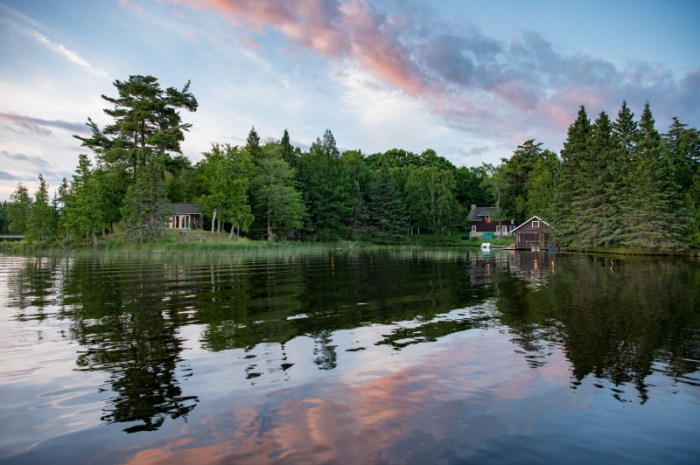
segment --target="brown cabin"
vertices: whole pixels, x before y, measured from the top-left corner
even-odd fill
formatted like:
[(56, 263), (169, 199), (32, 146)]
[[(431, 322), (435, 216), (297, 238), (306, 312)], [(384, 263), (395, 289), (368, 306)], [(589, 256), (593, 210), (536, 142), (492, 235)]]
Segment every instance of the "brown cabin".
[(166, 221), (166, 227), (173, 229), (203, 229), (203, 207), (197, 204), (171, 203), (170, 208), (172, 215)]
[(497, 207), (479, 207), (472, 204), (468, 216), (468, 220), (470, 224), (470, 230), (469, 237), (484, 237), (484, 235), (494, 237), (507, 236), (511, 234), (511, 231), (514, 227), (514, 220), (501, 220), (493, 219), (498, 216), (499, 210)]
[(515, 228), (512, 232), (516, 237), (516, 248), (536, 251), (544, 251), (557, 248), (550, 230), (550, 224), (538, 216), (534, 216)]

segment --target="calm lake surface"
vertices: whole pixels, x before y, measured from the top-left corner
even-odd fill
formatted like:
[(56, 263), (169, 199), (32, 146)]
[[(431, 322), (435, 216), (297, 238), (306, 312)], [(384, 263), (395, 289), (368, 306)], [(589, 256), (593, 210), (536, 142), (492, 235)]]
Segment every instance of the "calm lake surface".
[(348, 464), (697, 463), (700, 459), (700, 263), (697, 259), (623, 258), (520, 252), (349, 252), (329, 251), (282, 256), (224, 253), (213, 257), (186, 257), (58, 259), (0, 256), (0, 464)]

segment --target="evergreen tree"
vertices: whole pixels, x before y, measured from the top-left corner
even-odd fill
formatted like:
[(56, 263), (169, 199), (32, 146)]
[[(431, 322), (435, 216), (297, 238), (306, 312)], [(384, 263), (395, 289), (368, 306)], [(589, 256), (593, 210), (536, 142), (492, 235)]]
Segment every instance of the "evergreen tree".
[(371, 230), (374, 240), (379, 243), (390, 244), (403, 243), (407, 241), (408, 223), (407, 209), (397, 185), (395, 178), (387, 162), (381, 165), (377, 173), (377, 177), (371, 185), (369, 210), (371, 221)]
[(26, 187), (19, 183), (14, 191), (11, 195), (9, 201), (5, 208), (9, 232), (16, 234), (23, 234), (27, 233), (27, 226), (28, 218), (32, 203), (32, 200)]
[(612, 124), (606, 112), (602, 111), (592, 127), (586, 167), (586, 177), (590, 180), (581, 190), (581, 197), (577, 204), (579, 208), (575, 211), (579, 218), (580, 228), (577, 233), (577, 239), (575, 243), (582, 247), (608, 247), (619, 244), (622, 234), (621, 211), (617, 199), (623, 187), (620, 175), (620, 164), (616, 162), (612, 131)]
[(319, 240), (334, 240), (347, 235), (353, 211), (352, 186), (352, 181), (345, 170), (333, 135), (330, 130), (326, 130), (322, 138), (318, 138), (311, 146), (309, 153), (301, 157), (300, 164), (300, 179), (309, 215), (306, 225), (306, 233)]
[(676, 251), (683, 248), (688, 230), (689, 217), (682, 204), (682, 199), (674, 173), (672, 160), (664, 149), (661, 136), (655, 127), (655, 122), (648, 103), (646, 103), (638, 125), (630, 168), (626, 182), (628, 194), (623, 203), (623, 212), (625, 227), (625, 237), (624, 242), (628, 247), (660, 251)]
[(613, 137), (616, 148), (619, 153), (615, 157), (625, 162), (631, 161), (633, 152), (637, 138), (637, 123), (634, 119), (634, 115), (627, 105), (626, 101), (623, 101), (621, 108), (618, 113), (617, 117), (613, 124)]
[(575, 121), (569, 128), (561, 155), (561, 161), (554, 201), (554, 219), (553, 223), (558, 243), (564, 247), (577, 246), (578, 232), (582, 226), (580, 217), (587, 185), (591, 182), (590, 177), (589, 149), (591, 130), (591, 124), (584, 106), (581, 106)]
[(293, 148), (290, 142), (290, 137), (287, 130), (285, 128), (282, 138), (280, 142), (281, 146), (281, 156), (284, 161), (293, 166), (292, 162), (293, 154)]
[(192, 124), (182, 123), (179, 110), (184, 109), (196, 111), (198, 103), (189, 90), (189, 82), (180, 90), (170, 87), (163, 90), (155, 77), (149, 76), (133, 75), (126, 81), (115, 80), (114, 84), (118, 93), (118, 97), (110, 97), (103, 95), (102, 98), (114, 106), (103, 111), (114, 121), (102, 130), (89, 118), (88, 123), (92, 133), (91, 137), (74, 136), (82, 141), (82, 145), (93, 149), (100, 160), (108, 165), (117, 164), (126, 170), (130, 170), (135, 180), (140, 166), (144, 166), (149, 159), (156, 154), (163, 156), (167, 153), (174, 152), (180, 153), (180, 142), (184, 140), (184, 131), (188, 131)]
[[(158, 166), (164, 168), (164, 161), (174, 153), (181, 153), (180, 143), (184, 140), (184, 134), (192, 125), (181, 121), (180, 110), (196, 111), (198, 103), (189, 90), (189, 81), (181, 90), (171, 87), (163, 90), (155, 77), (136, 75), (126, 81), (114, 80), (118, 97), (101, 96), (113, 107), (104, 109), (105, 113), (112, 118), (112, 122), (102, 129), (89, 117), (87, 123), (92, 135), (88, 137), (74, 136), (96, 154), (99, 166), (109, 183), (109, 189), (103, 192), (102, 197), (108, 207), (107, 222), (111, 224), (119, 219), (119, 212), (144, 211), (143, 201), (134, 197), (136, 191), (142, 190), (135, 186), (154, 173), (139, 178), (139, 172)], [(129, 228), (138, 227), (132, 222), (142, 216), (138, 215), (129, 222)], [(149, 210), (156, 211), (162, 209), (162, 205), (155, 205)], [(152, 225), (142, 227), (152, 231)], [(135, 235), (149, 237), (150, 233)], [(129, 188), (128, 203), (124, 200), (127, 194)]]
[(346, 151), (341, 156), (344, 171), (352, 183), (350, 204), (352, 208), (351, 219), (349, 225), (349, 237), (352, 239), (359, 239), (362, 235), (368, 231), (369, 223), (369, 212), (368, 208), (369, 198), (369, 189), (371, 181), (371, 170), (367, 165), (361, 152), (357, 151)]
[(71, 235), (78, 237), (91, 237), (94, 247), (98, 245), (96, 233), (104, 227), (104, 208), (102, 200), (102, 195), (104, 186), (101, 178), (96, 176), (87, 155), (81, 154), (70, 188), (62, 187), (59, 191), (64, 206), (62, 222)]
[(254, 125), (249, 132), (246, 142), (245, 148), (253, 161), (257, 163), (261, 157), (262, 151), (260, 144), (260, 138), (256, 131)]
[(51, 205), (49, 200), (48, 187), (44, 179), (43, 175), (39, 174), (39, 179), (40, 183), (28, 213), (25, 236), (27, 240), (42, 240), (46, 241), (54, 238), (57, 224), (55, 212)]
[(681, 123), (678, 118), (674, 117), (671, 127), (664, 137), (666, 152), (673, 166), (675, 179), (683, 196), (683, 204), (689, 216), (689, 243), (695, 246), (700, 246), (700, 132), (694, 128), (688, 128), (686, 124)]
[(7, 218), (6, 208), (8, 203), (5, 201), (0, 202), (0, 234), (9, 234), (9, 222)]
[(132, 241), (145, 242), (157, 240), (162, 236), (166, 218), (171, 214), (164, 183), (164, 160), (160, 155), (154, 155), (139, 172), (135, 183), (128, 189), (122, 213), (126, 221), (127, 231), (127, 238)]
[(689, 190), (693, 183), (693, 177), (700, 162), (700, 132), (694, 128), (689, 128), (675, 116), (671, 125), (668, 131), (663, 137), (667, 154), (672, 163), (676, 182), (682, 191), (685, 192)]

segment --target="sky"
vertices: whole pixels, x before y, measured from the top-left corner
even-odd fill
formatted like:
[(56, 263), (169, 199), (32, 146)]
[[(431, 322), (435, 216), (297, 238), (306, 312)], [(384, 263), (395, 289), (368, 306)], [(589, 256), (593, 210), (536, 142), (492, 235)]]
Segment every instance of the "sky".
[(181, 148), (194, 163), (216, 142), (242, 146), (252, 126), (264, 140), (279, 139), (287, 128), (293, 144), (304, 149), (330, 128), (341, 150), (358, 150), (367, 155), (396, 148), (418, 153), (431, 148), (458, 166), (476, 166), (509, 157), (518, 145), (532, 138), (558, 153), (581, 104), (593, 120), (604, 110), (614, 119), (624, 99), (637, 116), (648, 101), (660, 131), (665, 133), (674, 116), (693, 127), (700, 128), (700, 0), (588, 0), (584, 1), (506, 0), (377, 0), (0, 0), (0, 201), (8, 198), (20, 182), (33, 192), (42, 173), (53, 192), (63, 177), (71, 179), (80, 153), (89, 153), (73, 135), (87, 135), (87, 118), (103, 126), (111, 120), (102, 110), (111, 106), (101, 96), (116, 97), (115, 80), (126, 80), (133, 75), (153, 75), (163, 87), (182, 88), (188, 81), (199, 106), (195, 113), (182, 112), (182, 120), (193, 125)]

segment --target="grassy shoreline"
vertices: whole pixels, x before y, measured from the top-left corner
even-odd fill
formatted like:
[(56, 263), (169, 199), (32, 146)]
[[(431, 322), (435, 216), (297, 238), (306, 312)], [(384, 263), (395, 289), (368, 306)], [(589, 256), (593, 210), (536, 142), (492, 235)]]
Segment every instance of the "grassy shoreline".
[[(0, 253), (50, 255), (78, 255), (131, 254), (142, 255), (183, 254), (188, 253), (213, 255), (221, 253), (242, 253), (248, 255), (264, 254), (268, 255), (316, 253), (332, 250), (341, 251), (395, 250), (399, 249), (410, 250), (442, 249), (449, 250), (468, 250), (479, 249), (482, 243), (489, 242), (492, 246), (503, 247), (512, 243), (514, 238), (506, 237), (484, 240), (480, 238), (462, 239), (459, 234), (448, 236), (420, 235), (410, 236), (406, 243), (398, 244), (378, 244), (366, 241), (343, 240), (331, 242), (267, 241), (252, 240), (245, 238), (229, 238), (228, 233), (211, 233), (207, 231), (185, 230), (181, 231), (167, 230), (161, 239), (155, 242), (141, 243), (127, 242), (120, 233), (100, 238), (98, 247), (94, 248), (91, 241), (76, 242), (62, 248), (55, 242), (48, 243), (34, 242), (0, 242)], [(664, 255), (700, 257), (700, 249), (694, 249), (681, 253), (666, 253), (658, 251), (618, 248), (595, 248), (593, 249), (568, 249), (563, 253), (579, 253), (613, 255)]]

